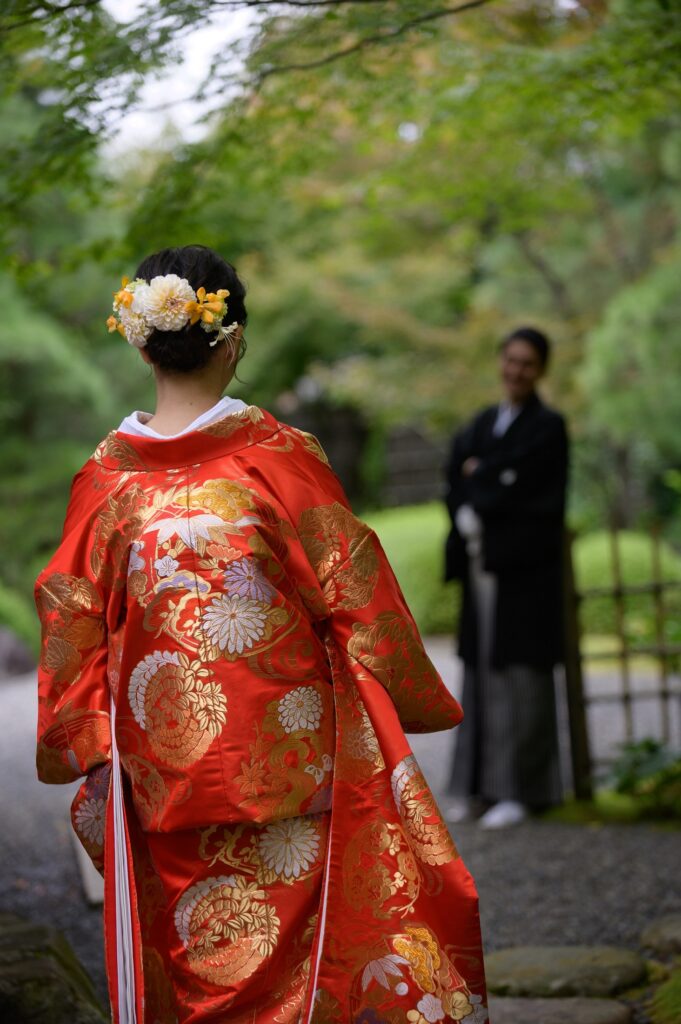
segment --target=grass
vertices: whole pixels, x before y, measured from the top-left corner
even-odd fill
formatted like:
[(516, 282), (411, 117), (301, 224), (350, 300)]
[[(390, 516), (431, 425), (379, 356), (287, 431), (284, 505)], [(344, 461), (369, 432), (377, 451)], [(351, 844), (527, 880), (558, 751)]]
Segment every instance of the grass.
[(677, 831), (681, 828), (681, 821), (667, 817), (651, 818), (638, 798), (608, 789), (597, 790), (593, 801), (568, 800), (563, 804), (548, 811), (541, 817), (545, 822), (581, 825), (633, 824), (643, 823)]
[[(581, 591), (614, 586), (613, 562), (610, 534), (602, 531), (582, 535), (576, 541), (573, 550), (574, 569), (578, 587)], [(626, 585), (640, 585), (650, 583), (654, 574), (652, 545), (647, 534), (622, 530), (618, 535), (618, 544), (622, 582)], [(628, 639), (633, 643), (651, 643), (656, 637), (654, 601), (651, 594), (627, 595), (624, 601), (624, 624)], [(582, 603), (581, 612), (582, 629), (589, 634), (614, 634), (617, 630), (616, 604), (610, 597), (589, 597)], [(681, 639), (679, 624), (681, 617), (681, 590), (669, 589), (664, 596), (665, 611), (664, 640), (677, 644)], [(667, 543), (660, 543), (660, 562), (662, 579), (668, 581), (681, 581), (681, 558)]]
[(377, 533), (396, 575), (407, 602), (422, 633), (428, 635), (452, 633), (458, 616), (460, 592), (456, 583), (443, 583), (444, 561), (444, 546), (449, 527), (447, 513), (443, 505), (435, 503), (416, 506), (408, 506), (371, 513), (364, 518)]
[(652, 1024), (678, 1024), (681, 1019), (681, 969), (677, 969), (656, 991), (651, 1001), (649, 1009)]

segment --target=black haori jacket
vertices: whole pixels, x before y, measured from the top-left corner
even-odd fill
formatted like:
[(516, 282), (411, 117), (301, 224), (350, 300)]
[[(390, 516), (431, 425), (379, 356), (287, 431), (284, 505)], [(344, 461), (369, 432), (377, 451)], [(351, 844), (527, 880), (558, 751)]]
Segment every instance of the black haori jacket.
[[(467, 547), (454, 522), (460, 505), (470, 504), (484, 522), (484, 568), (498, 577), (495, 635), (491, 663), (499, 668), (509, 665), (530, 665), (540, 669), (553, 667), (562, 658), (562, 572), (564, 517), (568, 462), (568, 441), (564, 418), (533, 394), (503, 436), (495, 437), (493, 430), (499, 408), (495, 405), (482, 411), (454, 437), (446, 469), (447, 487), (446, 501), (452, 523), (446, 546), (445, 579), (460, 578), (465, 586), (459, 630), (459, 652), (466, 664), (477, 664), (477, 628), (470, 586)], [(460, 470), (470, 456), (481, 460), (478, 469), (466, 478)]]

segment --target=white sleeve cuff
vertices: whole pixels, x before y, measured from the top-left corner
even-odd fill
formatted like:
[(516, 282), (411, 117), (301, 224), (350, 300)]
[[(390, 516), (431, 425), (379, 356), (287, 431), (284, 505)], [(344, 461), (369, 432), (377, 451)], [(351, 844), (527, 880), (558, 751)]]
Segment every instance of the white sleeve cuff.
[(455, 524), (461, 536), (467, 539), (478, 538), (482, 536), (483, 532), (483, 525), (481, 519), (470, 505), (465, 504), (459, 507), (455, 515)]

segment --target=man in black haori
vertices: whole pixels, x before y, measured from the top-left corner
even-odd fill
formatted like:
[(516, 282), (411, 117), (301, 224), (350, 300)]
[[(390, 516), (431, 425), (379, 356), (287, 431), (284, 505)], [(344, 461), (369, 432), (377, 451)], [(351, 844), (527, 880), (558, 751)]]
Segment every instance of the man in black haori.
[(458, 732), (449, 790), (453, 798), (448, 817), (460, 821), (473, 816), (477, 804), (489, 805), (479, 822), (483, 828), (499, 828), (520, 823), (532, 809), (541, 809), (561, 801), (561, 788), (553, 668), (562, 658), (562, 553), (569, 442), (563, 417), (543, 403), (534, 389), (546, 370), (550, 349), (547, 337), (533, 328), (518, 328), (503, 341), (500, 350), (501, 378), (505, 396), (501, 403), (483, 410), (455, 436), (447, 466), (447, 504), (452, 524), (446, 547), (446, 578), (463, 580), (463, 599), (459, 630), (459, 652), (464, 664), (463, 704), (465, 719)]

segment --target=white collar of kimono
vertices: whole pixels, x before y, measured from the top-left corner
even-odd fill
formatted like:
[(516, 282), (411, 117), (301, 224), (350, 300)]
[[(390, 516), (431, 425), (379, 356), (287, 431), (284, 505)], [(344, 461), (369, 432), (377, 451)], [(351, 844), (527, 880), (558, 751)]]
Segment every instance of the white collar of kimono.
[(152, 414), (141, 411), (136, 411), (125, 417), (119, 427), (117, 432), (126, 434), (162, 440), (174, 439), (201, 428), (212, 422), (225, 416), (237, 413), (246, 408), (246, 404), (240, 400), (224, 396), (208, 410), (196, 418), (178, 433), (170, 435), (161, 434), (147, 425), (148, 420), (152, 418)]

